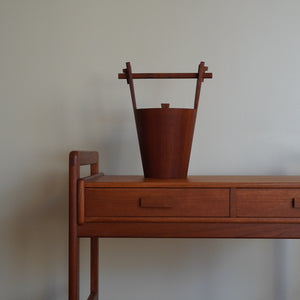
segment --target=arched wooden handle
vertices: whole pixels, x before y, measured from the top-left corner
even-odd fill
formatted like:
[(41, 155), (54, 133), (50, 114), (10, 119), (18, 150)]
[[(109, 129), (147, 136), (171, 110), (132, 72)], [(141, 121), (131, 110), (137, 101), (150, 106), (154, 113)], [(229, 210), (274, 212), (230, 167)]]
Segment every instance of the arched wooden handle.
[(119, 73), (118, 76), (119, 79), (126, 79), (128, 84), (129, 84), (133, 107), (135, 112), (137, 108), (136, 104), (136, 100), (134, 88), (133, 79), (193, 79), (197, 79), (196, 92), (195, 91), (194, 109), (196, 110), (198, 109), (199, 97), (200, 97), (201, 85), (204, 79), (213, 77), (213, 73), (205, 73), (208, 69), (204, 62), (200, 62), (198, 69), (198, 73), (132, 73), (131, 65), (129, 61), (126, 64), (126, 69), (123, 69), (123, 73)]

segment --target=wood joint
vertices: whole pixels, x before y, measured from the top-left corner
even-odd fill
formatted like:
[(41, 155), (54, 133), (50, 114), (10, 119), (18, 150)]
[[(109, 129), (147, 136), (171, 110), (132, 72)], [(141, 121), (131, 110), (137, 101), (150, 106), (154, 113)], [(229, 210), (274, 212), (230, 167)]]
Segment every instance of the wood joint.
[(98, 300), (98, 294), (93, 292), (89, 295), (89, 296), (87, 300)]

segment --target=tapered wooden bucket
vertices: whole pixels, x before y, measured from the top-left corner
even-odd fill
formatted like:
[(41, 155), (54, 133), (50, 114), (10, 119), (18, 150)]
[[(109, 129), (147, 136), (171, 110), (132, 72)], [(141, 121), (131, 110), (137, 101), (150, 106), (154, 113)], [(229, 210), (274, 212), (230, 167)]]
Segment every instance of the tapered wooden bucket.
[[(202, 62), (199, 66), (198, 73), (132, 73), (130, 63), (126, 63), (127, 69), (122, 70), (124, 73), (119, 74), (119, 79), (126, 78), (130, 86), (132, 100), (140, 149), (144, 174), (145, 178), (187, 178), (192, 143), (200, 92), (202, 82), (204, 78), (212, 78), (212, 73), (204, 73), (207, 69)], [(163, 103), (161, 108), (153, 108), (137, 109), (136, 104), (133, 82), (134, 77), (135, 79), (144, 78), (198, 78), (197, 83), (194, 107), (193, 109), (177, 108), (170, 108), (168, 104)]]
[(185, 178), (187, 175), (191, 150), (194, 129), (196, 117), (196, 111), (193, 109), (167, 108), (153, 108), (149, 109), (137, 109), (135, 113), (136, 124), (142, 161), (145, 178)]

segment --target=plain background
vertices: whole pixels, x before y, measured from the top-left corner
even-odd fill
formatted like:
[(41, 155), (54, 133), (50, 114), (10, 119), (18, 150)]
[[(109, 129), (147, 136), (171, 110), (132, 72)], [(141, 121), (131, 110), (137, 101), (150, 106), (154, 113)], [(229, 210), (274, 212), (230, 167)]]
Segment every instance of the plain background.
[[(128, 86), (124, 80), (118, 80), (117, 75), (124, 67), (126, 61), (131, 61), (134, 72), (196, 72), (199, 62), (204, 60), (215, 77), (203, 83), (189, 169), (189, 174), (228, 174), (287, 175), (300, 174), (300, 38), (300, 2), (296, 0), (183, 0), (140, 0), (35, 1), (0, 0), (0, 134), (1, 141), (0, 172), (0, 298), (8, 300), (67, 300), (67, 281), (68, 153), (72, 150), (96, 150), (100, 152), (100, 168), (107, 174), (143, 174)], [(291, 240), (127, 239), (107, 239), (100, 241), (100, 299), (107, 300), (182, 300), (298, 300), (300, 291), (300, 242)], [(169, 102), (172, 107), (192, 107), (195, 85), (195, 80), (135, 81), (138, 107), (158, 107), (161, 102)], [(88, 242), (82, 241), (81, 299), (87, 299), (89, 285)]]

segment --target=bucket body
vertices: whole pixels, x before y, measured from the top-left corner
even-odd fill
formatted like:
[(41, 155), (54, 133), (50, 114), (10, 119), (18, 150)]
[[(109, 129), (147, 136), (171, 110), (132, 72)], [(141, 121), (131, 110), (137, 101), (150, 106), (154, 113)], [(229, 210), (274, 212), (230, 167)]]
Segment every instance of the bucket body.
[(145, 178), (186, 178), (188, 170), (191, 149), (197, 111), (194, 109), (170, 108), (148, 108), (144, 109), (135, 109), (135, 117), (144, 174)]

